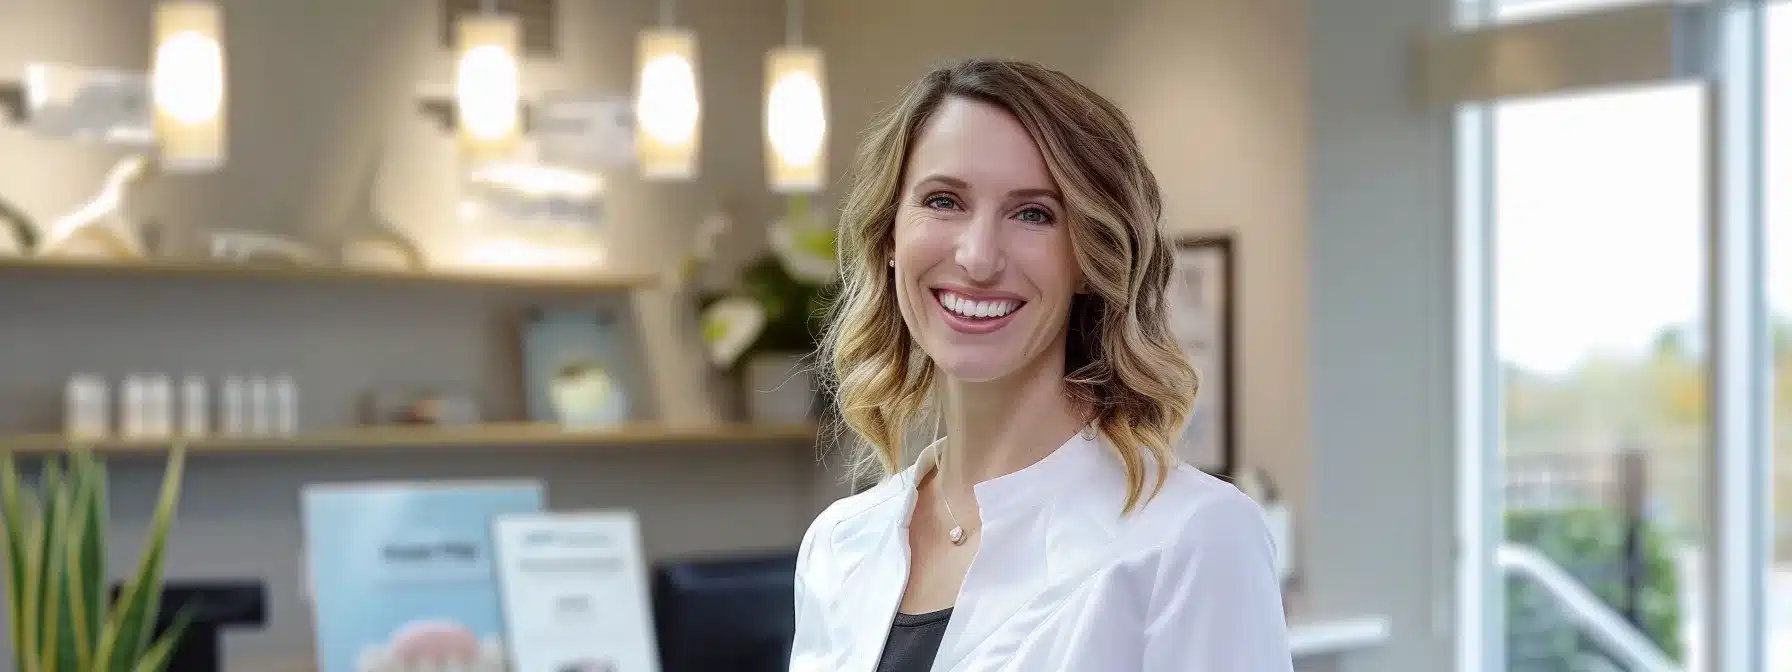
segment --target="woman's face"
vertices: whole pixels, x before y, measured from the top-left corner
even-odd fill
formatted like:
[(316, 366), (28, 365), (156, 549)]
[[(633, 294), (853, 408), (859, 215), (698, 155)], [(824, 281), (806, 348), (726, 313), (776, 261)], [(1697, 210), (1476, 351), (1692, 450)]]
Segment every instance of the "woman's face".
[(909, 154), (895, 222), (893, 255), (898, 301), (906, 326), (943, 373), (966, 382), (997, 381), (1041, 360), (1047, 354), (1062, 360), (1070, 303), (1082, 280), (1070, 243), (1065, 205), (1037, 146), (1021, 123), (1001, 107), (953, 97), (945, 101), (920, 134)]

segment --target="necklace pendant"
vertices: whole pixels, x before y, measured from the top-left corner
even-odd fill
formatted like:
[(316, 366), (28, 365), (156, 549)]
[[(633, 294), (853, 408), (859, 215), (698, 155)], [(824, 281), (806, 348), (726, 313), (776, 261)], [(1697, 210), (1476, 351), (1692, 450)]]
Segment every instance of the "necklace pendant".
[(949, 532), (949, 540), (954, 545), (962, 545), (966, 538), (963, 527), (954, 525)]

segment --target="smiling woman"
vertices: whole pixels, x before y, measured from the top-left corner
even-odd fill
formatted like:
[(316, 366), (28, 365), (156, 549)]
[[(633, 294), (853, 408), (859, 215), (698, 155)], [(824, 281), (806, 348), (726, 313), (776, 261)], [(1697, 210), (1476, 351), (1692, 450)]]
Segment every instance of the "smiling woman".
[[(831, 370), (841, 417), (863, 439), (858, 466), (884, 475), (883, 483), (832, 505), (812, 524), (799, 551), (792, 671), (974, 669), (1147, 671), (1214, 670), (1286, 671), (1291, 665), (1272, 547), (1260, 509), (1234, 487), (1178, 461), (1171, 443), (1190, 415), (1197, 380), (1169, 325), (1166, 300), (1174, 258), (1162, 229), (1159, 187), (1122, 112), (1102, 97), (1059, 72), (1021, 61), (973, 60), (926, 74), (868, 134), (840, 225), (839, 258), (843, 285), (822, 350)], [(932, 426), (935, 438), (905, 470), (904, 435)]]

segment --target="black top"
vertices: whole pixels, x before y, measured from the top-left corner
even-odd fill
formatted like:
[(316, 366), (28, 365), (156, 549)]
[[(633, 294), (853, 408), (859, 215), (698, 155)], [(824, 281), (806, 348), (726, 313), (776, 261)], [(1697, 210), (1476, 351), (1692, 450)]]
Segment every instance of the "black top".
[(953, 609), (949, 607), (938, 611), (915, 615), (900, 613), (896, 614), (879, 663), (875, 672), (927, 672), (932, 666), (948, 624)]

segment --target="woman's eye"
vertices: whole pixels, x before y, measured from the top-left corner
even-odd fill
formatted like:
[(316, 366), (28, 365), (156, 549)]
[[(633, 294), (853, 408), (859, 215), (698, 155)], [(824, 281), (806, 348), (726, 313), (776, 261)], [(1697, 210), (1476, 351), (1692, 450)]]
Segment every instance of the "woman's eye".
[(955, 200), (949, 196), (936, 194), (928, 197), (923, 201), (926, 207), (938, 209), (951, 209), (956, 208), (957, 204)]
[(1029, 223), (1043, 224), (1052, 221), (1052, 217), (1050, 213), (1042, 208), (1035, 207), (1031, 207), (1023, 210), (1016, 215), (1020, 220)]

